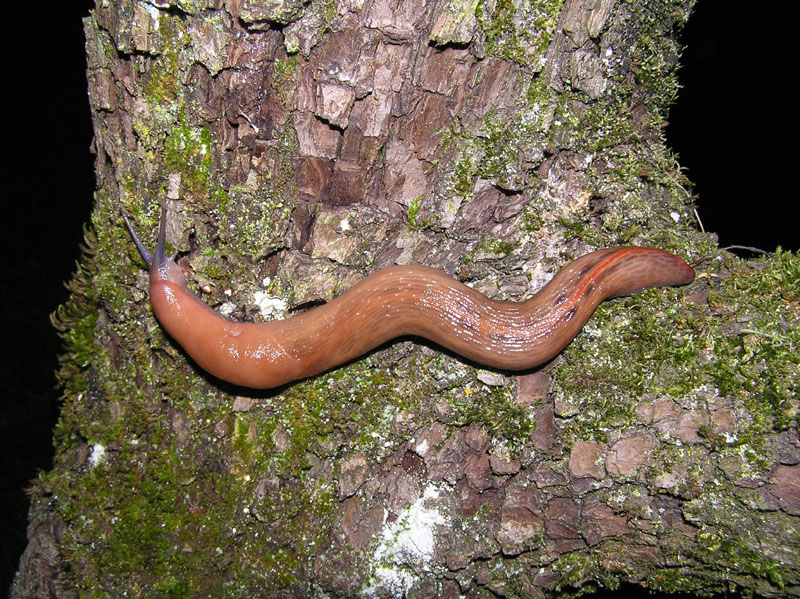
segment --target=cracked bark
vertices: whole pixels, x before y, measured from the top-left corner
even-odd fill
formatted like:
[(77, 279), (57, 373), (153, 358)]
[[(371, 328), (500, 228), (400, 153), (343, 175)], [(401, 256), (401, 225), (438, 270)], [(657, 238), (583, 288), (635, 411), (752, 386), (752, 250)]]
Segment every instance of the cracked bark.
[[(169, 210), (168, 239), (208, 303), (237, 319), (262, 320), (266, 303), (279, 312), (325, 301), (370, 271), (394, 263), (422, 263), (442, 269), (494, 298), (521, 299), (541, 285), (564, 260), (597, 245), (647, 242), (692, 255), (708, 240), (690, 226), (691, 200), (659, 134), (674, 89), (675, 37), (691, 7), (662, 1), (569, 0), (538, 3), (374, 0), (314, 1), (208, 0), (108, 0), (85, 21), (98, 186), (90, 249), (60, 324), (74, 339), (64, 360), (65, 403), (56, 438), (56, 467), (34, 483), (29, 542), (11, 596), (120, 596), (541, 597), (630, 582), (653, 589), (705, 593), (736, 590), (768, 596), (798, 595), (797, 531), (800, 506), (797, 423), (765, 431), (758, 464), (723, 441), (744, 434), (755, 419), (739, 401), (702, 389), (629, 393), (589, 376), (585, 384), (598, 390), (591, 401), (564, 390), (559, 367), (571, 354), (536, 372), (516, 375), (483, 371), (427, 345), (402, 341), (327, 375), (267, 394), (235, 389), (202, 375), (158, 329), (146, 304), (146, 279), (117, 218), (120, 205), (151, 226), (162, 204)], [(683, 313), (707, 309), (702, 280), (681, 303)], [(642, 378), (666, 377), (662, 364)], [(73, 332), (89, 322), (85, 338)]]

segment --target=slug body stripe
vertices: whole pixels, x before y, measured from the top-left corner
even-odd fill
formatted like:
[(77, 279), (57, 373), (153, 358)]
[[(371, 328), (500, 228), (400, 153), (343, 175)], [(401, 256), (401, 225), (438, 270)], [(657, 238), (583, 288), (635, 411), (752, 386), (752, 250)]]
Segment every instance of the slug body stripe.
[(590, 253), (565, 266), (544, 288), (526, 302), (493, 301), (436, 269), (424, 266), (394, 266), (372, 273), (332, 301), (286, 319), (258, 324), (236, 323), (215, 312), (187, 288), (181, 268), (164, 253), (165, 220), (163, 215), (155, 254), (146, 250), (123, 214), (127, 226), (146, 262), (150, 273), (150, 299), (155, 315), (164, 328), (202, 368), (224, 381), (251, 388), (271, 388), (325, 371), (359, 356), (396, 337), (411, 335), (426, 338), (470, 360), (500, 369), (521, 370), (532, 368), (550, 360), (573, 339), (599, 304), (607, 298), (637, 293), (650, 287), (687, 284), (693, 280), (694, 272), (681, 258), (658, 249), (635, 247), (610, 248)]

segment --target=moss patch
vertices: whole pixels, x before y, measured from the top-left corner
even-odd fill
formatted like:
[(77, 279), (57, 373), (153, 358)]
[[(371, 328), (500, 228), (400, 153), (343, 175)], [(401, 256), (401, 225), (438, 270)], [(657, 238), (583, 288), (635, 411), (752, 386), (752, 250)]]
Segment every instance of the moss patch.
[[(797, 424), (800, 373), (797, 281), (800, 258), (790, 253), (782, 252), (758, 261), (748, 263), (728, 255), (724, 260), (724, 277), (699, 271), (716, 282), (709, 297), (713, 312), (681, 302), (686, 290), (669, 289), (651, 290), (638, 297), (617, 299), (602, 305), (581, 333), (565, 352), (566, 362), (556, 369), (556, 394), (572, 405), (589, 405), (597, 407), (580, 413), (576, 421), (582, 423), (582, 438), (605, 435), (602, 431), (631, 424), (635, 404), (646, 392), (679, 396), (693, 395), (705, 385), (713, 385), (723, 397), (732, 399), (745, 408), (753, 419), (741, 441)], [(641, 356), (636, 360), (630, 360), (631, 355)]]
[(180, 181), (181, 189), (186, 195), (189, 200), (205, 205), (210, 198), (210, 186), (212, 182), (213, 157), (212, 138), (209, 130), (205, 127), (195, 127), (189, 124), (182, 108), (178, 122), (164, 142), (164, 164), (169, 173), (180, 175)]
[(478, 2), (475, 11), (478, 22), (486, 37), (486, 50), (490, 55), (539, 68), (543, 66), (544, 55), (552, 38), (563, 0), (539, 0), (531, 2), (515, 2), (511, 0), (499, 0), (491, 3), (483, 1)]

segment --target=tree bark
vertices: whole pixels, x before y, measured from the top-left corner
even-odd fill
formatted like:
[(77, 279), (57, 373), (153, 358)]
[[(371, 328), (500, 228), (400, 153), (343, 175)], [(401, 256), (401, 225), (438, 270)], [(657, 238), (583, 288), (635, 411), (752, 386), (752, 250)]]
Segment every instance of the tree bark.
[[(689, 185), (663, 141), (662, 127), (677, 90), (678, 34), (694, 2), (587, 0), (518, 1), (282, 0), (106, 0), (85, 21), (90, 99), (94, 118), (97, 188), (93, 227), (71, 299), (54, 318), (67, 343), (60, 376), (65, 390), (54, 469), (35, 481), (27, 550), (12, 589), (13, 597), (431, 597), (541, 597), (630, 583), (660, 592), (800, 595), (800, 444), (798, 440), (798, 259), (787, 253), (750, 263), (715, 253), (714, 238), (694, 230)], [(210, 305), (237, 320), (260, 321), (330, 299), (369, 272), (399, 262), (433, 265), (497, 299), (526, 299), (569, 259), (601, 246), (649, 244), (700, 260), (695, 284), (607, 302), (563, 355), (534, 372), (506, 373), (482, 369), (419, 340), (401, 340), (323, 375), (267, 393), (232, 387), (201, 372), (159, 327), (147, 302), (147, 274), (119, 220), (124, 207), (151, 246), (161, 205), (168, 211), (168, 242), (177, 251), (192, 288)]]

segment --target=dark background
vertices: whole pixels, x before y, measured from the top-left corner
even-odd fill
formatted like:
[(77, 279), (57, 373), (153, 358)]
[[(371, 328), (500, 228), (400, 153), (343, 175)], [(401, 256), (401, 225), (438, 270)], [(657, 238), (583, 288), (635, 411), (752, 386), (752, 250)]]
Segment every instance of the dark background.
[[(43, 9), (36, 24), (19, 32), (7, 73), (6, 94), (16, 112), (7, 111), (6, 150), (16, 158), (6, 173), (6, 219), (4, 242), (2, 312), (2, 380), (5, 390), (0, 425), (0, 594), (8, 587), (25, 545), (28, 503), (23, 490), (38, 471), (52, 467), (52, 432), (59, 408), (55, 376), (59, 343), (48, 317), (68, 297), (63, 283), (71, 278), (78, 258), (83, 226), (92, 210), (93, 158), (89, 151), (92, 134), (85, 76), (84, 40), (81, 19), (94, 4), (89, 0), (71, 0)], [(669, 117), (668, 140), (695, 186), (699, 214), (705, 230), (718, 233), (721, 245), (747, 245), (773, 251), (777, 246), (798, 251), (800, 236), (785, 206), (796, 204), (796, 186), (787, 184), (788, 151), (793, 145), (794, 102), (777, 68), (770, 66), (788, 44), (776, 32), (772, 11), (755, 10), (764, 14), (737, 14), (729, 4), (712, 0), (701, 0), (682, 37), (685, 46), (680, 76), (683, 89)], [(30, 7), (14, 5), (27, 13), (10, 22), (31, 23)], [(633, 597), (645, 597), (643, 590), (631, 589)]]

